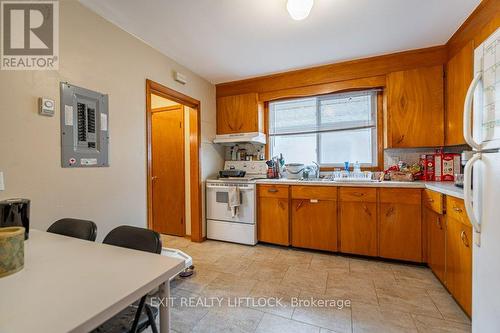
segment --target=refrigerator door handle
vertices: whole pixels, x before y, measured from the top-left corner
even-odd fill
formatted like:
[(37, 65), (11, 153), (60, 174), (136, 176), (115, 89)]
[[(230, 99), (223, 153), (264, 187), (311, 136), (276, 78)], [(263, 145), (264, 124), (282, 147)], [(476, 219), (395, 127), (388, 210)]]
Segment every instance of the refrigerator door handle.
[(472, 193), (471, 185), (472, 181), (472, 168), (474, 163), (482, 158), (481, 153), (477, 153), (470, 159), (468, 161), (465, 166), (464, 171), (464, 203), (466, 212), (473, 227), (476, 233), (480, 234), (481, 228), (480, 221), (476, 217), (474, 213)]
[(482, 149), (482, 145), (474, 141), (472, 127), (472, 116), (473, 96), (476, 88), (482, 78), (482, 71), (475, 76), (470, 85), (466, 94), (464, 106), (463, 131), (464, 138), (467, 144), (469, 144), (473, 149), (478, 150)]

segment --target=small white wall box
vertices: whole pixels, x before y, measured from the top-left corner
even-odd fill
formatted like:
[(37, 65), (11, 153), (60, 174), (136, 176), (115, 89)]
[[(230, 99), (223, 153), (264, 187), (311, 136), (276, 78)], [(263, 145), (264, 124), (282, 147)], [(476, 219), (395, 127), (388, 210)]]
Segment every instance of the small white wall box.
[(3, 173), (4, 172), (0, 171), (0, 191), (4, 191), (5, 189), (4, 178)]
[(174, 73), (174, 80), (182, 84), (186, 84), (187, 82), (187, 77), (181, 73), (180, 73), (176, 71)]
[(60, 111), (61, 117), (61, 164), (63, 168), (94, 167), (109, 167), (108, 158), (109, 135), (108, 126), (108, 95), (82, 88), (63, 82), (61, 85), (61, 99)]
[(55, 101), (51, 99), (40, 97), (38, 100), (39, 113), (40, 115), (52, 117), (55, 113)]

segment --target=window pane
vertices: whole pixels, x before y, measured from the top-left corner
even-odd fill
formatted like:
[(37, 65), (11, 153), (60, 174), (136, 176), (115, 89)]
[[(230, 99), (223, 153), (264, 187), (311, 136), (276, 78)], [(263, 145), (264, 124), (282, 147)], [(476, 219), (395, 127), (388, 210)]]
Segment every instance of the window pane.
[(372, 111), (371, 106), (372, 94), (367, 95), (344, 95), (340, 97), (334, 97), (320, 100), (320, 119), (322, 128), (342, 128), (360, 126), (374, 125), (374, 119), (372, 119)]
[(271, 152), (272, 156), (276, 156), (282, 153), (285, 159), (286, 163), (298, 163), (311, 164), (311, 162), (317, 160), (316, 153), (317, 150), (316, 145), (316, 134), (301, 134), (299, 135), (275, 136), (271, 138)]
[(289, 133), (301, 132), (315, 130), (317, 126), (316, 111), (316, 98), (308, 98), (306, 99), (299, 99), (272, 103), (270, 110), (270, 134)]
[(321, 146), (320, 158), (321, 164), (342, 164), (346, 161), (353, 163), (358, 161), (362, 164), (372, 164), (373, 155), (372, 154), (372, 130), (370, 127), (369, 129), (351, 130), (323, 133), (320, 134)]

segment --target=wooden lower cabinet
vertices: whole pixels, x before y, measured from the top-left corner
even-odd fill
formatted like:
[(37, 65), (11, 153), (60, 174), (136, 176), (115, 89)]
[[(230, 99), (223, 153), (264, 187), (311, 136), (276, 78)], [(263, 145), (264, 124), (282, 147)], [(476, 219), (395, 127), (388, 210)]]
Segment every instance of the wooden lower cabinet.
[(337, 251), (337, 205), (336, 201), (329, 200), (307, 199), (293, 199), (291, 208), (292, 234), (292, 245), (296, 247), (329, 251)]
[(445, 224), (445, 220), (443, 215), (437, 213), (431, 209), (426, 207), (424, 210), (424, 220), (427, 230), (427, 261), (429, 266), (441, 282), (445, 284), (445, 235), (446, 231)]
[[(473, 244), (472, 227), (468, 221), (463, 221), (463, 218), (455, 218), (455, 214), (447, 214), (446, 221), (446, 287), (469, 316), (471, 316), (472, 302), (472, 248)], [(447, 213), (451, 209), (456, 208), (458, 199), (447, 197)], [(465, 214), (464, 209), (459, 213)]]
[(416, 262), (422, 262), (423, 258), (422, 254), (422, 234), (421, 189), (395, 189), (381, 188), (379, 200), (379, 257)]
[(292, 186), (291, 191), (291, 195), (292, 199), (291, 204), (291, 242), (293, 246), (298, 247), (318, 250), (331, 251), (337, 251), (337, 244), (338, 240), (337, 233), (337, 189), (333, 187), (307, 186)]
[(258, 241), (287, 246), (290, 245), (289, 232), (289, 209), (288, 186), (275, 186), (259, 185), (258, 190), (258, 214), (257, 219)]
[(340, 234), (340, 252), (355, 254), (370, 256), (377, 256), (377, 190), (374, 188), (340, 188), (339, 192), (340, 202), (339, 212)]

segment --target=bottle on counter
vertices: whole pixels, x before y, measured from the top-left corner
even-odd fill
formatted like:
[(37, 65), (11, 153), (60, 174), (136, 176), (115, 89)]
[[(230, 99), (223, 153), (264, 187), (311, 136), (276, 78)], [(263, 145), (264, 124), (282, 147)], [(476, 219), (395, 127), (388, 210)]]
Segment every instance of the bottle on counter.
[(237, 153), (239, 149), (238, 145), (236, 145), (232, 147), (231, 152), (231, 159), (232, 161), (236, 161), (237, 159)]

